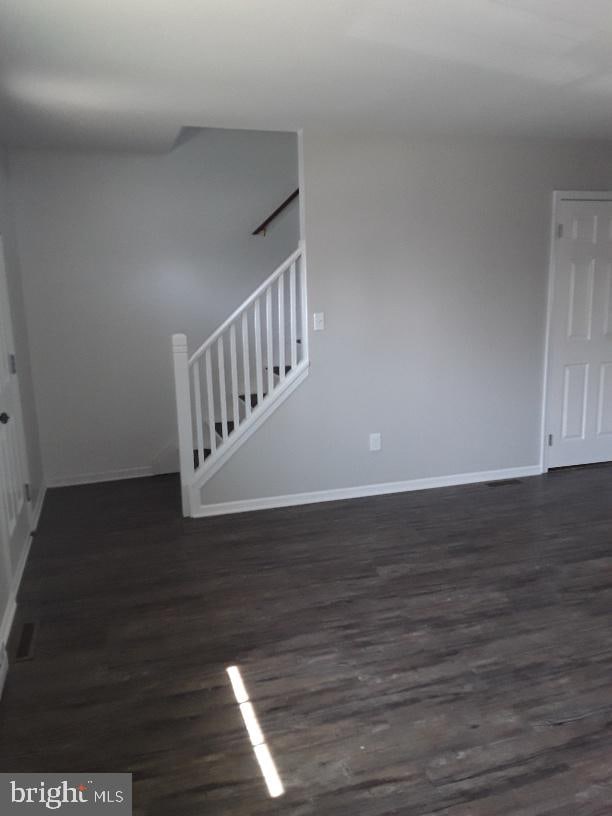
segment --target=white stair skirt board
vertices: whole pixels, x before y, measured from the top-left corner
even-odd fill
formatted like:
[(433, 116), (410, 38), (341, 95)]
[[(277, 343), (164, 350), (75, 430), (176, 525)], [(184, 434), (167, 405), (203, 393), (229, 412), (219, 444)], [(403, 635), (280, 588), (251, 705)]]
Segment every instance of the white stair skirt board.
[(504, 469), (400, 481), (293, 494), (204, 505), (194, 508), (192, 516), (196, 518), (302, 505), (307, 504), (334, 501), (421, 490), (535, 476), (543, 473), (540, 465), (532, 465), (521, 467)]
[(254, 410), (249, 419), (242, 424), (232, 438), (232, 447), (221, 448), (215, 458), (211, 459), (209, 467), (199, 480), (194, 483), (193, 488), (192, 506), (196, 507), (201, 503), (198, 497), (198, 493), (206, 482), (215, 475), (232, 456), (301, 384), (308, 375), (309, 371), (309, 363), (304, 363), (295, 368), (293, 372), (286, 378), (284, 383), (275, 391), (275, 400), (268, 405), (263, 406), (261, 410)]

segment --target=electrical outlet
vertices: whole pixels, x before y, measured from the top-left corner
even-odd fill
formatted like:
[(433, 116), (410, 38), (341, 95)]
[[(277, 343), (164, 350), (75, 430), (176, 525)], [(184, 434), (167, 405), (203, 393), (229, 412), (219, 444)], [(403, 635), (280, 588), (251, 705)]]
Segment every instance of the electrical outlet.
[(382, 447), (381, 434), (379, 433), (371, 433), (369, 437), (369, 451), (380, 451)]
[(313, 331), (321, 331), (325, 329), (325, 316), (323, 312), (319, 313), (313, 313)]

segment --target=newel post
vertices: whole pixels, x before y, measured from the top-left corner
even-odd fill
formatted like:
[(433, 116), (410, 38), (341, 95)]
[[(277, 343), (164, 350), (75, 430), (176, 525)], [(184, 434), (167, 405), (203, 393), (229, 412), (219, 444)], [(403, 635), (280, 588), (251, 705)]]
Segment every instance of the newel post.
[(173, 334), (172, 341), (178, 432), (179, 453), (181, 488), (183, 516), (191, 516), (191, 486), (194, 470), (191, 403), (189, 374), (187, 338), (185, 334)]

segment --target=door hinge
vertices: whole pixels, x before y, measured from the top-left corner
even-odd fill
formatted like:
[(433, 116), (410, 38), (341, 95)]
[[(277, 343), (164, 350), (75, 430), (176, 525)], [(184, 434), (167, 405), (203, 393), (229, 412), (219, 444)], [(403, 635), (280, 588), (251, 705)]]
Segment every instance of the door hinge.
[(12, 374), (16, 374), (17, 372), (16, 358), (15, 354), (9, 354), (9, 365), (10, 373)]
[(26, 500), (31, 503), (31, 488), (29, 482), (24, 485)]
[(564, 228), (562, 223), (557, 224), (557, 238), (562, 238), (564, 233)]
[(548, 446), (551, 447), (553, 446), (553, 434), (549, 434), (548, 437)]

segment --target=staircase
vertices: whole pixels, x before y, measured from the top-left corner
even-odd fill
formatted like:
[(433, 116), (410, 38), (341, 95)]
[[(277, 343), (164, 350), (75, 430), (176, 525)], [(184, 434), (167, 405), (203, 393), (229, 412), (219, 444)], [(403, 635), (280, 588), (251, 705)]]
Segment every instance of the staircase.
[(296, 388), (307, 376), (309, 367), (305, 247), (301, 244), (191, 356), (185, 334), (174, 334), (172, 339), (176, 396), (183, 516), (194, 516), (202, 505), (201, 492), (203, 486)]

